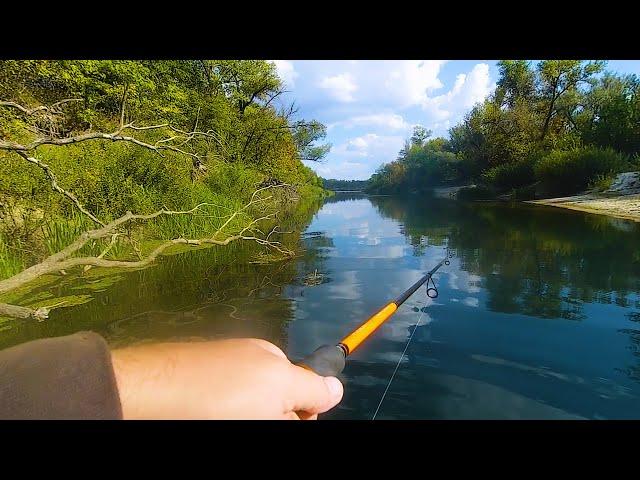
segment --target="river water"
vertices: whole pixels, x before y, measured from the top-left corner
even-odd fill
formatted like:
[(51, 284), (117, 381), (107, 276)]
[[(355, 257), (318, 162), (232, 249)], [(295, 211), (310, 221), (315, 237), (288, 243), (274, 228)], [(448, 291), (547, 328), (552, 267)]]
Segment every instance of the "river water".
[(469, 203), (419, 197), (369, 197), (350, 194), (333, 197), (301, 221), (303, 253), (294, 260), (269, 264), (239, 262), (238, 258), (253, 258), (248, 246), (201, 250), (166, 258), (150, 269), (96, 278), (79, 286), (59, 285), (60, 296), (74, 290), (92, 296), (89, 303), (55, 311), (47, 322), (6, 322), (0, 325), (0, 348), (34, 338), (92, 329), (104, 335), (113, 346), (160, 340), (191, 340), (244, 336), (262, 337), (279, 345), (293, 359), (300, 358), (322, 344), (335, 343), (389, 300), (394, 298), (444, 257), (448, 245), (454, 258), (434, 276), (439, 296), (430, 300), (422, 288), (348, 360), (343, 376), (345, 398), (337, 408), (320, 418), (367, 419), (373, 416), (411, 334), (417, 329), (377, 414), (378, 419), (534, 419), (586, 418), (595, 419), (640, 418), (640, 223), (549, 207), (520, 204)]

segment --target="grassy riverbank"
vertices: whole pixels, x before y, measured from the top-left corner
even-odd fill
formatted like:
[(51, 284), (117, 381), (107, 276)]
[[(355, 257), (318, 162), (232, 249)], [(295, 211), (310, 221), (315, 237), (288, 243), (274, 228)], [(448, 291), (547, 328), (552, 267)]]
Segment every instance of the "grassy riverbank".
[[(110, 236), (88, 243), (78, 254), (121, 260), (139, 257), (153, 241), (180, 237), (191, 239), (205, 238), (223, 227), (220, 238), (235, 234), (259, 216), (288, 209), (287, 204), (326, 196), (321, 180), (302, 160), (319, 160), (329, 148), (316, 142), (325, 136), (324, 126), (316, 121), (293, 120), (291, 111), (273, 102), (284, 90), (273, 64), (263, 61), (99, 61), (0, 61), (0, 280), (7, 278), (61, 250), (83, 233), (131, 212), (148, 215), (161, 210), (186, 211), (202, 205), (194, 214), (164, 215), (145, 222), (135, 222), (118, 234), (117, 242), (110, 246)], [(269, 200), (243, 210), (255, 190), (275, 186)]]
[(51, 291), (36, 298), (29, 294), (16, 301), (10, 294), (42, 277), (70, 278), (103, 268), (138, 268), (149, 265), (160, 256), (208, 244), (224, 250), (233, 242), (255, 242), (260, 259), (291, 256), (296, 239), (287, 239), (287, 221), (306, 206), (328, 195), (319, 177), (303, 161), (320, 161), (330, 147), (320, 143), (327, 131), (318, 121), (295, 118), (296, 110), (279, 99), (285, 88), (272, 62), (245, 60), (165, 61), (0, 61), (0, 298), (0, 313), (19, 318), (46, 318), (48, 313), (26, 309), (47, 301), (47, 308), (59, 304)]

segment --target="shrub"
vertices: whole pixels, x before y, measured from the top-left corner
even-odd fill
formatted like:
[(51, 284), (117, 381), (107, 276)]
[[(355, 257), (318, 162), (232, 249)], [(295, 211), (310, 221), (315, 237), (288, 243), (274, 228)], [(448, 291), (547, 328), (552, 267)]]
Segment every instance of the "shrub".
[(551, 194), (573, 194), (585, 189), (591, 180), (595, 180), (598, 175), (617, 173), (628, 167), (629, 163), (626, 156), (611, 149), (585, 148), (568, 151), (553, 151), (536, 163), (534, 167), (535, 178), (542, 181)]
[(595, 177), (589, 184), (589, 188), (594, 190), (598, 192), (602, 192), (609, 189), (614, 181), (615, 175), (612, 173), (605, 174), (600, 174)]
[(492, 188), (484, 186), (473, 186), (463, 188), (458, 191), (456, 198), (460, 200), (466, 200), (470, 201), (477, 200), (488, 200), (495, 199), (496, 195), (494, 190)]
[(525, 161), (513, 162), (504, 164), (494, 167), (483, 173), (482, 178), (484, 181), (499, 190), (508, 190), (515, 189), (532, 184), (535, 180), (534, 171), (533, 164), (535, 163), (531, 160), (523, 160)]

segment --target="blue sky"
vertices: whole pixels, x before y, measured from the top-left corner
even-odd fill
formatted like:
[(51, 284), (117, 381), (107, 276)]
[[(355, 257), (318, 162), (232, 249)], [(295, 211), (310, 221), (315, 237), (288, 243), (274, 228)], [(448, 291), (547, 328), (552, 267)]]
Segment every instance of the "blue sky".
[[(325, 124), (328, 130), (327, 139), (332, 145), (332, 149), (322, 163), (307, 162), (318, 174), (326, 178), (355, 179), (366, 179), (383, 163), (394, 160), (415, 125), (422, 125), (433, 131), (434, 136), (446, 136), (449, 127), (455, 125), (476, 102), (481, 101), (494, 89), (498, 74), (495, 60), (457, 60), (453, 61), (427, 60), (386, 61), (322, 60), (275, 60), (275, 64), (288, 92), (281, 100), (286, 103), (294, 101), (298, 108), (297, 118), (315, 119)], [(640, 61), (618, 61), (608, 61), (607, 69), (621, 73), (634, 73), (640, 75)]]

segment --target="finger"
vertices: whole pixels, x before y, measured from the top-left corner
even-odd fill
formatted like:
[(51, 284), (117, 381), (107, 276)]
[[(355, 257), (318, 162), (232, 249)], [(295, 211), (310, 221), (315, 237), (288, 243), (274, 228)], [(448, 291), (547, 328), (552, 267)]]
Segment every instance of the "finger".
[(312, 415), (325, 412), (339, 403), (343, 395), (343, 387), (340, 381), (335, 377), (323, 377), (301, 367), (291, 365), (289, 383), (285, 390), (285, 405), (288, 411), (305, 412)]
[(310, 414), (306, 412), (297, 412), (298, 415), (301, 420), (317, 420), (318, 418), (318, 414)]
[(283, 358), (287, 358), (285, 353), (281, 349), (275, 345), (263, 339), (258, 339), (252, 338), (247, 340), (248, 341), (279, 357)]

